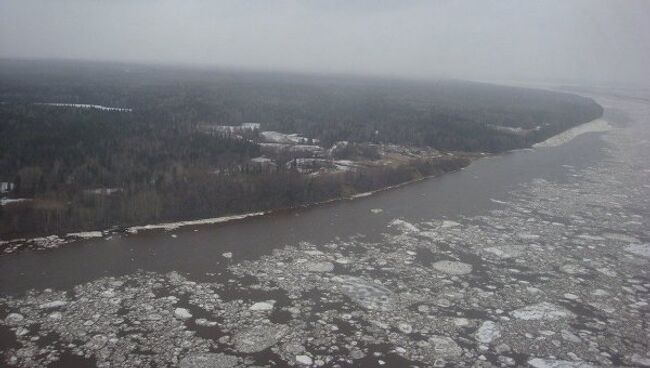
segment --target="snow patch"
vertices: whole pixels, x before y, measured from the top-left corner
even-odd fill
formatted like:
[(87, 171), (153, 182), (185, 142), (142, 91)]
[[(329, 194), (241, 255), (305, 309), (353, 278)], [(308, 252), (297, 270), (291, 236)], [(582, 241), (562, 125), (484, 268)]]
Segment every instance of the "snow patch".
[(194, 220), (165, 223), (144, 225), (142, 226), (135, 226), (128, 228), (128, 232), (137, 232), (143, 230), (154, 230), (159, 229), (167, 231), (177, 229), (181, 227), (189, 226), (208, 225), (228, 222), (230, 221), (244, 219), (250, 217), (255, 217), (264, 215), (267, 212), (253, 212), (240, 215), (226, 216), (222, 217)]
[(65, 103), (36, 103), (36, 105), (48, 106), (61, 107), (71, 107), (85, 109), (94, 109), (106, 111), (131, 112), (133, 110), (130, 108), (114, 107), (92, 104), (87, 104)]
[(24, 202), (33, 200), (32, 199), (28, 198), (1, 198), (0, 201), (0, 206), (8, 205), (9, 204)]
[(89, 231), (87, 232), (83, 232), (69, 233), (65, 236), (67, 237), (71, 237), (80, 239), (84, 239), (101, 238), (103, 235), (101, 231)]
[(606, 132), (612, 129), (608, 122), (602, 119), (597, 119), (578, 126), (563, 132), (544, 141), (533, 145), (533, 148), (544, 148), (560, 146), (570, 141), (583, 134), (595, 132)]

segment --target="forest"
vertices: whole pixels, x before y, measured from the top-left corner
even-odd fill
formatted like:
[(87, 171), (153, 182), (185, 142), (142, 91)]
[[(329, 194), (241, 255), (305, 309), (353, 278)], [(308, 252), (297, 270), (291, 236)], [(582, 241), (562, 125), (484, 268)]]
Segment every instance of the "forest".
[[(0, 60), (0, 182), (14, 183), (11, 191), (0, 195), (8, 199), (25, 198), (29, 201), (0, 204), (0, 239), (114, 228), (157, 222), (210, 217), (253, 211), (284, 208), (347, 196), (465, 167), (478, 152), (496, 153), (529, 146), (569, 128), (602, 116), (602, 108), (592, 100), (569, 94), (451, 80), (437, 81), (415, 81), (340, 75), (310, 75), (147, 65), (64, 61)], [(297, 134), (317, 141), (324, 150), (341, 141), (377, 145), (394, 144), (412, 147), (427, 147), (454, 154), (433, 159), (414, 159), (405, 164), (315, 176), (303, 175), (290, 165), (279, 165), (272, 170), (262, 170), (250, 160), (262, 154), (257, 140), (225, 132), (209, 135), (202, 127), (209, 125), (235, 126), (249, 122), (259, 123), (262, 130)], [(130, 109), (125, 111), (47, 105), (52, 104), (89, 104)]]

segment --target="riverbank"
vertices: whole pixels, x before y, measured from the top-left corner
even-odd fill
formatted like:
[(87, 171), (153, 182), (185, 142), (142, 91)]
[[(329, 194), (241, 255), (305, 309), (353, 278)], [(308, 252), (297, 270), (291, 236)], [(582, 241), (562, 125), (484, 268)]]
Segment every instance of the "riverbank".
[[(382, 165), (324, 175), (316, 179), (325, 180), (340, 177), (346, 178), (351, 177), (355, 180), (371, 178), (376, 179), (371, 183), (358, 185), (348, 179), (343, 179), (344, 195), (286, 207), (273, 208), (238, 214), (191, 220), (184, 220), (102, 229), (98, 229), (43, 236), (27, 237), (0, 241), (0, 256), (13, 254), (22, 250), (44, 250), (53, 249), (80, 241), (95, 238), (109, 238), (117, 234), (136, 234), (143, 231), (171, 231), (179, 228), (220, 224), (262, 216), (281, 211), (310, 207), (338, 201), (353, 200), (363, 198), (379, 192), (397, 188), (416, 182), (435, 177), (464, 168), (474, 160), (483, 155), (477, 154), (458, 153), (454, 154), (449, 154), (433, 158), (424, 158), (418, 157)], [(380, 186), (372, 183), (387, 181), (390, 185)]]

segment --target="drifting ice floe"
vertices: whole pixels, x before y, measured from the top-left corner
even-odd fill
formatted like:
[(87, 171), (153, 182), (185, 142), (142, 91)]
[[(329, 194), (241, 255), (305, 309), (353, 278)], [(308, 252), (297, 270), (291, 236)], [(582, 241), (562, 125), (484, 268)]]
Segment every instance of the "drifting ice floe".
[(534, 358), (528, 361), (528, 363), (531, 367), (536, 368), (596, 368), (596, 366), (585, 362), (577, 361), (568, 361), (547, 359)]
[(259, 325), (237, 332), (233, 338), (235, 348), (239, 351), (245, 353), (252, 353), (262, 351), (276, 344), (280, 338), (288, 332), (287, 326), (271, 324), (266, 325)]
[(641, 256), (645, 257), (650, 258), (650, 244), (630, 244), (625, 248), (628, 252)]
[(441, 272), (453, 275), (461, 275), (470, 273), (472, 270), (472, 266), (466, 263), (453, 261), (448, 261), (440, 261), (433, 263), (432, 267), (437, 270)]
[(400, 219), (395, 219), (388, 225), (399, 230), (406, 232), (418, 232), (419, 230), (416, 226), (410, 223)]
[(502, 258), (506, 258), (519, 257), (524, 251), (525, 247), (520, 245), (504, 245), (500, 246), (489, 247), (485, 248), (484, 251), (492, 254), (498, 257)]
[(237, 366), (239, 363), (239, 359), (235, 356), (228, 355), (221, 353), (198, 353), (194, 354), (191, 354), (183, 358), (179, 363), (179, 368), (231, 368)]
[(573, 313), (559, 306), (546, 302), (541, 303), (518, 309), (512, 312), (512, 316), (518, 319), (525, 320), (553, 320), (563, 318), (572, 317)]
[(393, 308), (392, 301), (392, 292), (383, 286), (358, 278), (350, 276), (341, 276), (333, 278), (333, 281), (338, 282), (344, 294), (351, 298), (355, 302), (364, 308), (375, 310), (389, 310)]
[(478, 341), (484, 344), (488, 344), (492, 342), (496, 337), (497, 339), (501, 334), (500, 328), (495, 322), (491, 321), (485, 321), (480, 327), (477, 332), (476, 337)]

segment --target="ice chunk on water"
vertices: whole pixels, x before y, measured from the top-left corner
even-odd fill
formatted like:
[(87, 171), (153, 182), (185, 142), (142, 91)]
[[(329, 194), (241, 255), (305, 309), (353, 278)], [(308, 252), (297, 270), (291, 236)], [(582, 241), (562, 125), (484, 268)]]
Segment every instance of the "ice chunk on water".
[(597, 367), (587, 362), (577, 361), (569, 361), (548, 359), (534, 358), (528, 361), (529, 365), (535, 368), (595, 368)]
[(234, 356), (228, 355), (221, 353), (191, 353), (180, 360), (179, 368), (230, 368), (236, 366), (238, 363), (238, 358)]
[(515, 310), (510, 314), (514, 317), (521, 320), (553, 320), (563, 318), (572, 317), (573, 313), (564, 308), (548, 302), (544, 302), (532, 305), (531, 305)]
[(38, 307), (41, 309), (51, 309), (61, 307), (66, 305), (68, 303), (67, 302), (59, 300), (55, 301), (54, 301), (42, 304)]
[(380, 310), (384, 310), (385, 311), (393, 309), (393, 294), (389, 289), (377, 284), (358, 277), (348, 276), (339, 276), (332, 279), (334, 281), (339, 283), (343, 293), (359, 305), (367, 309)]
[(469, 274), (472, 270), (472, 266), (469, 264), (461, 262), (444, 260), (433, 263), (432, 267), (438, 271), (449, 274), (454, 275)]
[(476, 334), (476, 339), (480, 342), (484, 344), (488, 344), (492, 342), (496, 338), (498, 338), (501, 334), (499, 325), (492, 321), (485, 321), (479, 328)]
[(444, 220), (441, 225), (441, 228), (450, 228), (460, 226), (460, 223), (453, 221), (448, 220)]
[(242, 330), (235, 334), (233, 341), (236, 349), (241, 352), (248, 353), (260, 352), (276, 344), (288, 331), (288, 327), (284, 325), (269, 324), (271, 325), (259, 325), (246, 329)]
[(395, 219), (389, 223), (389, 226), (395, 228), (404, 232), (418, 232), (419, 230), (416, 226), (410, 223), (400, 219)]
[(270, 301), (262, 302), (258, 302), (252, 305), (249, 309), (253, 311), (265, 311), (272, 310), (275, 303), (276, 302), (272, 300)]
[(13, 325), (21, 322), (24, 320), (24, 316), (18, 313), (9, 313), (5, 318), (5, 323), (9, 325)]
[(305, 355), (297, 355), (295, 358), (296, 362), (303, 365), (311, 365), (313, 362), (311, 358), (309, 356)]
[(634, 254), (637, 255), (645, 257), (650, 258), (650, 244), (630, 244), (624, 249), (629, 252)]
[(183, 308), (176, 308), (174, 312), (174, 314), (177, 318), (182, 319), (188, 319), (192, 317), (192, 315), (187, 309)]
[(494, 255), (501, 258), (511, 258), (520, 256), (524, 250), (524, 246), (518, 245), (502, 245), (501, 246), (497, 246), (485, 248), (483, 250)]
[(446, 336), (442, 336), (434, 335), (427, 340), (433, 345), (433, 352), (436, 357), (446, 358), (448, 359), (453, 358), (457, 358), (461, 356), (463, 351), (461, 347), (452, 339)]
[(334, 270), (334, 264), (330, 262), (325, 261), (323, 262), (310, 262), (306, 263), (306, 269), (310, 272), (330, 272)]

